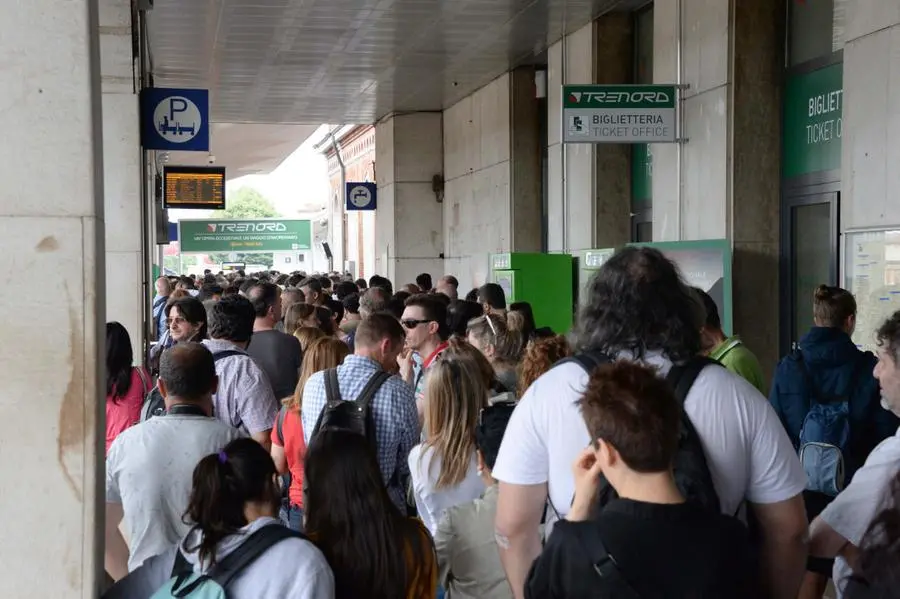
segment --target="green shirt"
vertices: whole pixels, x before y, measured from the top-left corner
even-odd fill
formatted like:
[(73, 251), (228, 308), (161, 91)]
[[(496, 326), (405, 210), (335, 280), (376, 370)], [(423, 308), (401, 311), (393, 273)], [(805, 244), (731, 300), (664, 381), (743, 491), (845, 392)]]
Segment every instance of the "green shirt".
[(727, 339), (711, 351), (710, 357), (719, 361), (729, 370), (742, 377), (753, 385), (765, 396), (768, 392), (765, 385), (760, 365), (755, 355), (746, 347), (737, 335)]

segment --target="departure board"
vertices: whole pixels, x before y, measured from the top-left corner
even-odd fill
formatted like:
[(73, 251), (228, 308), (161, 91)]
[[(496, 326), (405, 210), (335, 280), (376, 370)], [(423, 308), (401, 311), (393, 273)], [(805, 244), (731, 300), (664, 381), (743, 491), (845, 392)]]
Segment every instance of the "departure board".
[(225, 167), (179, 166), (165, 166), (163, 176), (164, 208), (188, 209), (225, 210)]

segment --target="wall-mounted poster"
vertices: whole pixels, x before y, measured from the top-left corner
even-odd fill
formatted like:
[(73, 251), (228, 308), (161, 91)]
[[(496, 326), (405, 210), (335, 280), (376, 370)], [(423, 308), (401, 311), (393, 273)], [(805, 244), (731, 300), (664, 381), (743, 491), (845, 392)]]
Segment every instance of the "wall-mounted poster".
[(852, 338), (859, 348), (874, 352), (876, 345), (875, 333), (884, 321), (893, 313), (900, 310), (900, 229), (853, 231), (845, 233), (844, 254), (844, 287), (854, 294), (858, 308), (856, 328)]

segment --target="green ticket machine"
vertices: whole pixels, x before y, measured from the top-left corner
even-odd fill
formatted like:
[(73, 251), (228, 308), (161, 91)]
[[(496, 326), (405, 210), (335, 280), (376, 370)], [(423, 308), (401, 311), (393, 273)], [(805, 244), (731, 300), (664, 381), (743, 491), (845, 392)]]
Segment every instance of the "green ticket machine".
[(573, 269), (572, 256), (567, 254), (523, 253), (505, 253), (491, 255), (491, 280), (503, 288), (508, 304), (515, 302), (528, 302), (532, 307), (537, 327), (549, 327), (555, 332), (561, 334), (568, 332), (573, 323)]
[(576, 275), (576, 299), (578, 307), (582, 306), (589, 300), (588, 287), (594, 275), (600, 268), (615, 252), (616, 248), (607, 248), (605, 249), (592, 249), (579, 251), (573, 254), (577, 266)]

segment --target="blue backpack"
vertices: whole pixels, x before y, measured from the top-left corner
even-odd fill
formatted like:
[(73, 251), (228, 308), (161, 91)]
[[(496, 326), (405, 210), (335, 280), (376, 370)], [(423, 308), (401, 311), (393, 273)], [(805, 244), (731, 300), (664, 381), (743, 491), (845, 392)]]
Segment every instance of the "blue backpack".
[(848, 450), (850, 435), (849, 398), (856, 386), (858, 365), (854, 370), (846, 395), (831, 395), (822, 393), (817, 387), (804, 362), (801, 351), (797, 351), (794, 356), (803, 374), (809, 395), (810, 407), (804, 419), (799, 437), (799, 457), (807, 477), (807, 490), (822, 493), (829, 496), (835, 496), (846, 486), (845, 455)]
[(194, 573), (193, 566), (183, 557), (180, 548), (177, 552), (171, 580), (152, 595), (150, 599), (169, 599), (178, 598), (201, 599), (226, 599), (230, 596), (227, 591), (230, 584), (241, 574), (243, 570), (275, 544), (289, 538), (305, 538), (302, 534), (276, 524), (268, 524), (253, 533), (237, 548), (203, 574)]

